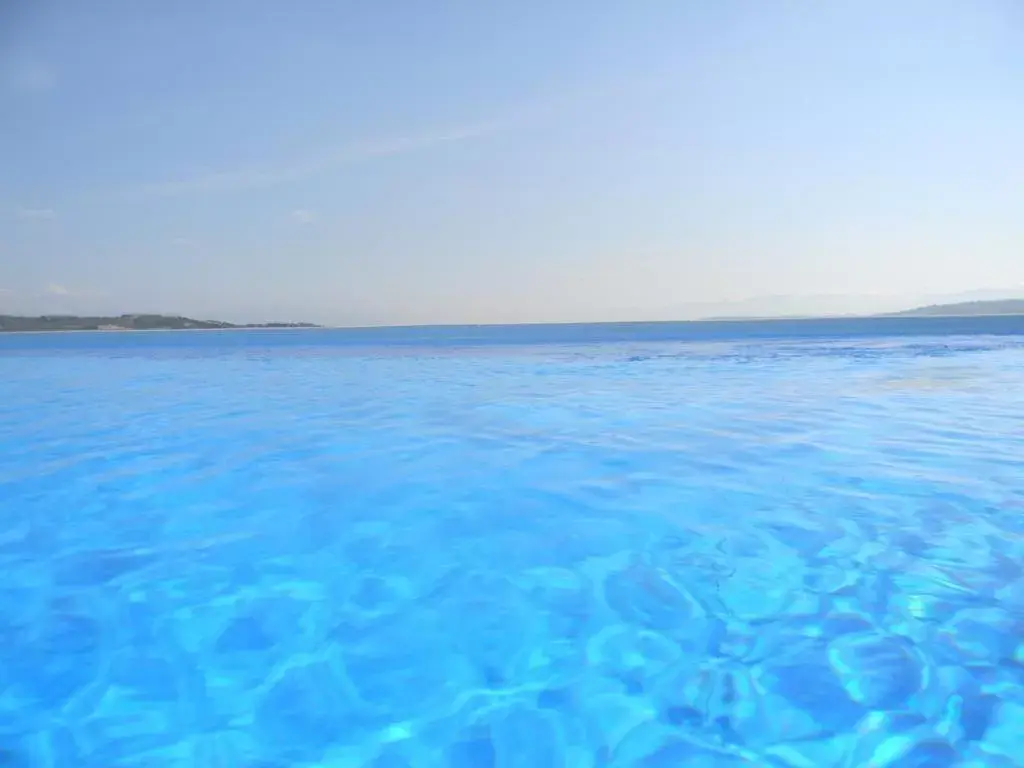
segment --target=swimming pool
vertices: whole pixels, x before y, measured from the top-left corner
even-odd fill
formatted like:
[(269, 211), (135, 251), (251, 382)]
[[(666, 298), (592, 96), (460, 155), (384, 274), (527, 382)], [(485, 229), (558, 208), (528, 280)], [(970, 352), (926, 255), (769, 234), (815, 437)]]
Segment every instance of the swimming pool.
[(799, 332), (744, 323), (695, 332), (690, 325), (517, 329), (59, 334), (0, 338), (0, 745), (11, 765), (278, 768), (285, 766), (640, 767), (769, 766), (804, 768), (1018, 765), (1024, 750), (1024, 321), (1006, 320), (998, 333), (968, 325), (802, 326)]

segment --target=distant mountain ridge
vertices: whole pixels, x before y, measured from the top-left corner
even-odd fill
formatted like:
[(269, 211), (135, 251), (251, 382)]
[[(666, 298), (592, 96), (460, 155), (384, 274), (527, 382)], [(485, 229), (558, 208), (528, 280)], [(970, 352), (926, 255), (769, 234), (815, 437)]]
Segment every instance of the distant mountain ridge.
[(1015, 299), (982, 300), (923, 306), (898, 312), (890, 313), (886, 316), (910, 317), (915, 316), (968, 316), (991, 315), (1024, 315), (1024, 297)]
[(658, 317), (649, 319), (706, 319), (726, 317), (732, 319), (851, 317), (879, 316), (935, 305), (948, 305), (980, 301), (1015, 300), (1024, 297), (1024, 284), (1012, 287), (967, 290), (955, 293), (940, 293), (930, 292), (890, 294), (825, 294), (761, 295), (733, 301), (683, 305), (660, 312)]
[(126, 314), (117, 316), (42, 315), (37, 317), (6, 315), (0, 315), (0, 332), (77, 331), (109, 330), (113, 331), (132, 330), (205, 330), (243, 328), (313, 328), (318, 326), (308, 323), (286, 323), (234, 324), (222, 321), (200, 320), (185, 317), (154, 314)]
[[(263, 328), (317, 328), (322, 326), (305, 322), (236, 323), (214, 320), (200, 320), (182, 316), (157, 314), (90, 315), (52, 314), (36, 316), (0, 315), (0, 332), (83, 331), (182, 330), (201, 330)], [(908, 317), (945, 317), (996, 315), (1024, 315), (1024, 298), (1000, 298), (932, 304), (897, 311), (853, 312), (771, 312), (757, 313), (740, 313), (673, 319), (677, 321), (715, 321), (806, 320), (829, 318)]]

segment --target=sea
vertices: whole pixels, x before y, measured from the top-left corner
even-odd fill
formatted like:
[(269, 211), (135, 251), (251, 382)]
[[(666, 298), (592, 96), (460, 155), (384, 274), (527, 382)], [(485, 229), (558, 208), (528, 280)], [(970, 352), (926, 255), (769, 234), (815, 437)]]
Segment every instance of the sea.
[(947, 768), (1024, 766), (1024, 316), (482, 327), (21, 334), (0, 335), (0, 766), (55, 768)]

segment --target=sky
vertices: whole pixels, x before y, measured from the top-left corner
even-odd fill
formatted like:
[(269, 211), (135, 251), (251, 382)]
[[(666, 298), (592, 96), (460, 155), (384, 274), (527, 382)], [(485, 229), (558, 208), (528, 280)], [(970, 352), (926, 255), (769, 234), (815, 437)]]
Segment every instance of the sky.
[(0, 313), (162, 312), (232, 320), (301, 320), (337, 324), (489, 323), (681, 318), (745, 308), (872, 312), (937, 296), (1024, 294), (1024, 6), (1017, 0), (834, 0), (830, 2), (535, 0), (506, 1), (224, 0), (215, 3), (157, 0), (14, 0), (0, 3)]

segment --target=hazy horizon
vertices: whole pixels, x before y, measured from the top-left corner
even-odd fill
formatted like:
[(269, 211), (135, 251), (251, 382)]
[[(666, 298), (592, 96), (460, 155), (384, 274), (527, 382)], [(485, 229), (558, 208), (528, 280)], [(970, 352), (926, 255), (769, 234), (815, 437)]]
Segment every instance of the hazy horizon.
[(307, 321), (336, 325), (660, 320), (726, 314), (850, 314), (891, 311), (927, 303), (1024, 295), (1024, 218), (1019, 215), (1024, 126), (1024, 9), (1015, 0), (798, 3), (623, 4), (609, 2), (351, 5), (315, 0), (298, 6), (236, 0), (213, 4), (145, 4), (113, 0), (80, 5), (43, 0), (0, 12), (0, 314), (163, 312), (236, 321)]
[[(694, 321), (758, 319), (867, 317), (929, 306), (1015, 299), (1024, 300), (1024, 288), (1007, 290), (981, 290), (952, 294), (911, 297), (877, 296), (760, 296), (729, 302), (697, 302), (676, 307), (634, 312), (613, 312), (600, 319), (529, 320), (503, 323), (499, 321), (476, 323), (415, 322), (406, 324), (384, 321), (362, 320), (342, 321), (318, 320), (318, 324), (327, 327), (367, 327), (412, 326), (565, 324)], [(225, 321), (239, 324), (277, 322), (311, 322), (308, 317), (274, 317), (217, 313), (192, 314), (170, 310), (159, 311), (137, 308), (131, 311), (111, 310), (76, 313), (65, 310), (26, 313), (30, 315), (80, 314), (112, 317), (153, 314), (207, 321)], [(0, 311), (0, 315), (18, 313)]]

